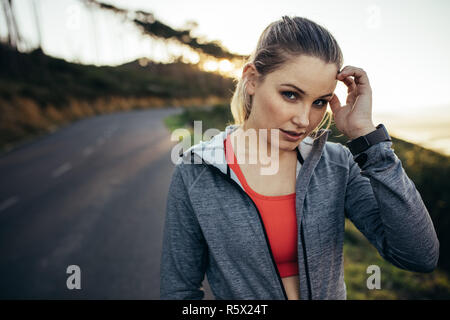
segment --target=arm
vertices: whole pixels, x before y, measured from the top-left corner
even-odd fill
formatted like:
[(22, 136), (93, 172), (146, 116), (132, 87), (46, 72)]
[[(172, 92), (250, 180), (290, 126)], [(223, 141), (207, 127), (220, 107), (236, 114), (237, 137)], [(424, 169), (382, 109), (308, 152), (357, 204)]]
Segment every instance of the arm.
[(206, 268), (207, 260), (207, 246), (201, 230), (192, 208), (186, 187), (182, 178), (179, 164), (177, 164), (174, 171), (169, 189), (164, 229), (160, 271), (160, 295), (161, 299), (203, 299), (205, 293), (201, 288)]
[(345, 207), (346, 215), (376, 248), (383, 258), (399, 268), (417, 272), (430, 272), (434, 270), (437, 264), (439, 256), (439, 244), (432, 221), (420, 195), (402, 167), (401, 162), (391, 148), (392, 142), (386, 141), (372, 146), (364, 152), (368, 155), (366, 163), (359, 167), (350, 151), (345, 147), (349, 160), (349, 176), (345, 198)]

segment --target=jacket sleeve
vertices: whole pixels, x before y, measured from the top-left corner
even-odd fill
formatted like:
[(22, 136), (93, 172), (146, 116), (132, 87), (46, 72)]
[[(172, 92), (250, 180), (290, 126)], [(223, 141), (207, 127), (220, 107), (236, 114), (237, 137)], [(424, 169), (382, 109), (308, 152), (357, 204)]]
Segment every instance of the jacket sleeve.
[(360, 168), (354, 160), (358, 155), (353, 156), (345, 145), (344, 147), (349, 160), (349, 177), (345, 197), (345, 214), (376, 248), (382, 257), (397, 267), (416, 272), (431, 272), (436, 268), (439, 256), (439, 242), (431, 219), (419, 193), (414, 184), (409, 178), (402, 167), (401, 162), (395, 154), (390, 141), (385, 141), (372, 146), (364, 152), (367, 156), (367, 160)]
[(160, 274), (160, 298), (164, 300), (168, 299), (177, 300), (185, 299), (194, 300), (200, 300), (204, 298), (204, 290), (201, 288), (205, 273), (207, 261), (207, 246), (197, 219), (194, 214), (189, 198), (187, 189), (181, 174), (181, 164), (176, 164), (170, 185), (167, 199), (165, 223), (163, 233), (163, 241), (161, 257)]

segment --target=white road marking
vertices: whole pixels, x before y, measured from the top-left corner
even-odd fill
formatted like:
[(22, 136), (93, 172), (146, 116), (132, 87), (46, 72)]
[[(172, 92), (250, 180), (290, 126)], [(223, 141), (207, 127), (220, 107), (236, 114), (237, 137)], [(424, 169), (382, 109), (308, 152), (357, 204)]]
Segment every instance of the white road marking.
[(18, 196), (15, 196), (11, 197), (1, 203), (0, 204), (0, 211), (2, 211), (15, 204), (19, 201), (19, 197)]
[(63, 174), (72, 169), (72, 165), (68, 162), (65, 163), (56, 169), (52, 172), (52, 176), (55, 178), (58, 177)]

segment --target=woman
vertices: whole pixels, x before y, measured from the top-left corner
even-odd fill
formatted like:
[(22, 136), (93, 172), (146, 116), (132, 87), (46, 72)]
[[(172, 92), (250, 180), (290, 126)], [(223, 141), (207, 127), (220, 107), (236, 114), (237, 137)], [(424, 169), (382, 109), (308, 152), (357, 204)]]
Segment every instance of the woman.
[[(439, 254), (439, 244), (431, 219), (413, 182), (408, 178), (392, 148), (389, 136), (383, 125), (375, 127), (372, 121), (372, 94), (367, 74), (360, 68), (346, 66), (339, 72), (342, 65), (342, 53), (333, 36), (324, 28), (305, 18), (284, 16), (267, 27), (261, 35), (256, 48), (245, 66), (231, 103), (235, 123), (208, 141), (195, 145), (183, 153), (176, 164), (168, 196), (161, 265), (161, 299), (202, 299), (204, 295), (201, 285), (206, 273), (212, 291), (216, 299), (346, 299), (343, 265), (344, 218), (348, 217), (376, 248), (382, 257), (397, 267), (417, 272), (431, 272), (436, 266)], [(351, 140), (347, 147), (326, 141), (329, 130), (320, 129), (329, 103), (337, 128)], [(334, 92), (338, 81), (342, 81), (349, 88), (346, 103), (343, 107)], [(262, 175), (264, 164), (262, 152), (267, 151), (273, 171)], [(245, 137), (256, 132), (255, 142), (247, 147)], [(257, 162), (245, 161), (256, 155)]]

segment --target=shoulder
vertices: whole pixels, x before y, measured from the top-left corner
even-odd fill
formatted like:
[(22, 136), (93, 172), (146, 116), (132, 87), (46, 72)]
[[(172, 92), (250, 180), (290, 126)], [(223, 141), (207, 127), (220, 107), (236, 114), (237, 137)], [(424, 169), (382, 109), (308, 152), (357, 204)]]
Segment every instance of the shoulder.
[(193, 184), (203, 173), (207, 168), (207, 167), (197, 155), (185, 152), (180, 155), (175, 164), (172, 177), (172, 180), (177, 180), (177, 182), (182, 183), (189, 189)]

